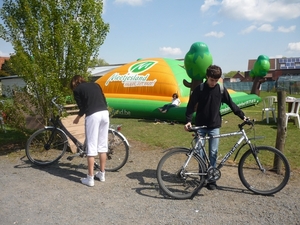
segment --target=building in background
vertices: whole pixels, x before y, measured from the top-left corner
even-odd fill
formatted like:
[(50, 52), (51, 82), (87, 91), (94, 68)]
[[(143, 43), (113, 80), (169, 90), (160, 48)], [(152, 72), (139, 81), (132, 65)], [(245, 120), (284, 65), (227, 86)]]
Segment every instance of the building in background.
[[(285, 58), (271, 58), (270, 61), (270, 69), (268, 73), (265, 77), (267, 82), (268, 81), (277, 81), (280, 76), (300, 76), (300, 57), (293, 57), (287, 58), (289, 57)], [(245, 71), (245, 77), (247, 81), (252, 79), (249, 75), (251, 70), (253, 67), (256, 60), (257, 59), (250, 59), (248, 62), (248, 71)]]
[(11, 58), (9, 57), (1, 57), (0, 55), (0, 71), (2, 67), (2, 64), (6, 61), (4, 60), (8, 60)]

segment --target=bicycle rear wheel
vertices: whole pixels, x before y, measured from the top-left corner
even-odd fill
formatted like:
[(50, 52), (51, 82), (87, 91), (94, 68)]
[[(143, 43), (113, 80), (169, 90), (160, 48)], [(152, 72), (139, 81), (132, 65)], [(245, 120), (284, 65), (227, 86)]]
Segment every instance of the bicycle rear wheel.
[(123, 167), (126, 163), (128, 159), (129, 153), (129, 146), (127, 142), (124, 138), (118, 131), (111, 129), (109, 129), (108, 134), (108, 148), (106, 164), (105, 169), (107, 171), (116, 171)]
[(57, 161), (62, 157), (66, 150), (68, 145), (68, 141), (66, 135), (60, 130), (53, 127), (46, 127), (48, 128), (43, 128), (37, 131), (31, 135), (26, 144), (25, 152), (27, 157), (32, 163), (36, 165), (43, 166), (49, 165)]
[[(275, 148), (268, 146), (257, 146), (254, 155), (251, 150), (251, 149), (244, 153), (239, 163), (238, 170), (239, 176), (241, 181), (246, 188), (255, 193), (265, 195), (271, 195), (283, 189), (288, 182), (290, 175), (290, 167), (288, 161), (281, 151)], [(263, 169), (263, 170), (259, 169), (258, 161)]]
[[(187, 162), (190, 151), (189, 149), (181, 148), (174, 148), (162, 157), (157, 167), (157, 178), (160, 188), (169, 196), (178, 199), (187, 199), (192, 198), (203, 184), (205, 180), (205, 176), (198, 173), (204, 173), (206, 168), (204, 164), (200, 159), (193, 155), (188, 163)], [(184, 165), (187, 163), (186, 167)]]

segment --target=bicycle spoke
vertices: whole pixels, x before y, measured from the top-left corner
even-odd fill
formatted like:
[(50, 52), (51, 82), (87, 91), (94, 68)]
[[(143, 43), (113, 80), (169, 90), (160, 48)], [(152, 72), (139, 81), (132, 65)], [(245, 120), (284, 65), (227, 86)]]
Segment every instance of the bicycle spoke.
[(157, 176), (159, 184), (163, 191), (170, 196), (175, 198), (182, 199), (190, 198), (197, 189), (201, 184), (200, 176), (198, 170), (202, 171), (201, 166), (199, 170), (199, 162), (195, 157), (192, 157), (187, 166), (183, 168), (188, 156), (187, 157), (188, 150), (184, 149), (176, 149), (171, 151), (164, 156), (161, 160), (158, 165), (157, 172)]
[(119, 133), (115, 131), (109, 130), (108, 137), (108, 150), (106, 164), (105, 170), (108, 171), (116, 171), (121, 168), (125, 165), (128, 159), (129, 153), (129, 147), (125, 141)]
[(35, 164), (40, 165), (47, 165), (52, 163), (58, 160), (64, 153), (67, 147), (67, 140), (64, 134), (61, 132), (52, 128), (44, 129), (39, 130), (32, 135), (29, 139), (26, 146), (26, 154), (29, 160)]
[(257, 147), (256, 160), (251, 151), (246, 152), (244, 156), (242, 156), (239, 167), (239, 175), (243, 184), (250, 190), (256, 193), (268, 195), (273, 194), (281, 190), (286, 184), (288, 182), (290, 170), (289, 165), (285, 157), (277, 150), (271, 147), (264, 146), (266, 147), (260, 146), (262, 147)]

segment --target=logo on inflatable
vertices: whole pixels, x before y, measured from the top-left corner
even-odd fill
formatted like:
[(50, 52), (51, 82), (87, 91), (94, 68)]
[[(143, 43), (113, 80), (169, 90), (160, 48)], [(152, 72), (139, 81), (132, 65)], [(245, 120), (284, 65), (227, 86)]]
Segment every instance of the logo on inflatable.
[(140, 73), (142, 73), (148, 70), (152, 67), (158, 62), (156, 61), (142, 61), (144, 62), (139, 62), (132, 65), (128, 68), (128, 72), (125, 74), (115, 73), (110, 76), (105, 83), (105, 86), (108, 86), (110, 82), (116, 82), (118, 81), (123, 83), (123, 87), (135, 87), (150, 86), (154, 86), (157, 81), (157, 79), (152, 80), (148, 80), (150, 74), (148, 73), (144, 75)]
[(135, 73), (140, 73), (144, 72), (148, 70), (152, 67), (158, 62), (155, 61), (146, 61), (142, 62), (136, 63), (130, 66), (128, 70), (128, 72)]

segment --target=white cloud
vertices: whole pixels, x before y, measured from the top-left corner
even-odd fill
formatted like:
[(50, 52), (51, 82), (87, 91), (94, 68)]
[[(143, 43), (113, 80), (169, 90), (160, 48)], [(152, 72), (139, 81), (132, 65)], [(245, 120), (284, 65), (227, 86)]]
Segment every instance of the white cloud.
[(293, 26), (291, 26), (287, 28), (283, 27), (284, 26), (279, 26), (277, 30), (279, 32), (289, 33), (290, 32), (295, 31), (296, 27), (294, 24)]
[(265, 24), (261, 25), (261, 26), (257, 28), (257, 30), (265, 32), (271, 32), (273, 30), (273, 26), (269, 24)]
[(300, 42), (295, 42), (297, 43), (289, 43), (288, 46), (288, 50), (293, 51), (299, 51), (300, 53)]
[(300, 0), (239, 0), (223, 0), (219, 2), (215, 0), (205, 0), (204, 4), (200, 7), (202, 12), (208, 11), (210, 7), (220, 4), (220, 13), (232, 18), (239, 20), (243, 20), (263, 22), (273, 22), (282, 19), (288, 20), (289, 19), (294, 19), (300, 17)]
[(246, 34), (250, 33), (255, 30), (257, 30), (263, 32), (269, 32), (273, 31), (273, 27), (274, 28), (272, 25), (268, 24), (264, 24), (258, 27), (254, 25), (252, 25), (241, 31), (241, 34)]
[(220, 38), (224, 36), (225, 34), (223, 32), (219, 32), (211, 31), (213, 32), (206, 33), (205, 36), (210, 36)]
[(210, 7), (213, 6), (221, 4), (216, 0), (205, 0), (204, 4), (201, 6), (201, 11), (204, 12), (208, 10), (209, 10)]
[(216, 21), (215, 21), (211, 24), (214, 26), (220, 24), (220, 22)]
[(254, 25), (252, 25), (241, 31), (242, 35), (243, 34), (251, 33), (252, 31), (257, 29), (258, 28)]
[(163, 55), (181, 55), (182, 53), (181, 49), (180, 48), (164, 47), (160, 47), (159, 50)]
[(114, 2), (118, 4), (127, 4), (133, 6), (142, 5), (146, 2), (151, 1), (153, 0), (115, 0)]

